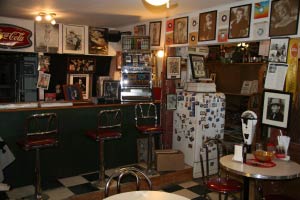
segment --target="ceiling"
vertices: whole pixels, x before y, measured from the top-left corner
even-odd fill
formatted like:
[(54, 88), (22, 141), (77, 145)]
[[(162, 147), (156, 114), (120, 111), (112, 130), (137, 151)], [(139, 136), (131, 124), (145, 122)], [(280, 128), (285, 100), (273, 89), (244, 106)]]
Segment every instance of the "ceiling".
[(77, 24), (100, 27), (107, 27), (114, 28), (137, 23), (144, 21), (154, 20), (164, 18), (169, 16), (173, 16), (191, 12), (234, 2), (242, 0), (170, 0), (170, 8), (168, 9), (164, 6), (157, 7), (148, 5), (144, 0), (0, 0), (0, 16), (28, 19), (34, 19), (35, 15), (43, 11), (56, 13), (56, 20), (58, 23), (69, 24)]

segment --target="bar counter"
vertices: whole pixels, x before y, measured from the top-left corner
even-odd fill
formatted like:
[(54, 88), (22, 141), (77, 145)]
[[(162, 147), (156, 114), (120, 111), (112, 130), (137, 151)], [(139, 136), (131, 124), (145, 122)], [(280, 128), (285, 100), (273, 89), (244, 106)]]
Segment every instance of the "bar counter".
[[(18, 187), (26, 185), (33, 184), (34, 178), (35, 156), (35, 151), (26, 152), (22, 150), (17, 146), (16, 141), (24, 135), (24, 123), (27, 116), (37, 113), (52, 112), (57, 113), (59, 121), (60, 143), (58, 147), (40, 150), (42, 183), (46, 181), (48, 182), (60, 178), (78, 175), (79, 174), (98, 171), (99, 167), (98, 164), (99, 150), (97, 142), (91, 140), (85, 136), (84, 132), (90, 129), (95, 129), (97, 124), (97, 114), (100, 110), (116, 108), (120, 108), (123, 114), (122, 137), (120, 140), (113, 140), (105, 142), (105, 163), (107, 169), (137, 162), (137, 155), (136, 138), (141, 136), (135, 128), (134, 109), (136, 102), (132, 102), (115, 104), (98, 104), (74, 102), (74, 106), (44, 107), (40, 107), (40, 103), (38, 107), (28, 108), (6, 109), (0, 109), (0, 126), (1, 136), (8, 146), (16, 158), (16, 160), (4, 170), (5, 176), (5, 183), (9, 184), (14, 187)], [(160, 102), (155, 102), (158, 106)]]

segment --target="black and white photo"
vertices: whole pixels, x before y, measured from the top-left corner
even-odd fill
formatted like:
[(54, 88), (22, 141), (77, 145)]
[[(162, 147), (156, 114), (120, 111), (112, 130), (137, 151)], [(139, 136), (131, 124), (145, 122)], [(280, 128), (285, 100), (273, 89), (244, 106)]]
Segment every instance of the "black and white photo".
[(83, 54), (85, 53), (84, 48), (85, 47), (84, 42), (85, 38), (84, 37), (84, 26), (68, 25), (63, 25), (63, 53), (70, 53), (79, 54)]
[(59, 46), (59, 25), (57, 24), (53, 25), (49, 23), (35, 23), (35, 35), (36, 33), (35, 42), (35, 49), (37, 52), (52, 53), (57, 53)]
[(230, 12), (229, 29), (229, 39), (240, 38), (245, 38), (249, 37), (250, 27), (251, 13), (251, 9), (252, 5), (250, 4), (246, 4), (248, 5), (244, 5), (230, 8)]
[(287, 62), (288, 48), (289, 42), (289, 38), (272, 38), (270, 44), (269, 56), (268, 58), (269, 62), (276, 62), (285, 63)]

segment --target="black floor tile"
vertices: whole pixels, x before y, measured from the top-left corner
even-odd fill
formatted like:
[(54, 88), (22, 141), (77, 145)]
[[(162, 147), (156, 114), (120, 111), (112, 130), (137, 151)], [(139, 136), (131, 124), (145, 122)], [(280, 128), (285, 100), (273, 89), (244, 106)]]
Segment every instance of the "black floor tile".
[(6, 193), (4, 192), (0, 192), (0, 200), (8, 200), (9, 199)]
[(162, 189), (163, 191), (171, 193), (179, 190), (184, 189), (184, 188), (178, 185), (171, 185), (169, 186), (168, 186)]
[(97, 191), (100, 190), (95, 187), (91, 185), (93, 184), (89, 183), (85, 183), (85, 184), (78, 185), (70, 187), (67, 188), (69, 189), (74, 193), (77, 195), (80, 194), (88, 193), (89, 192)]
[(55, 178), (52, 179), (52, 178), (45, 180), (44, 181), (43, 179), (41, 184), (42, 190), (48, 190), (56, 188), (63, 187), (63, 184), (62, 184)]
[(188, 188), (187, 189), (197, 194), (201, 195), (211, 192), (211, 191), (205, 188), (205, 187), (201, 185), (198, 185)]
[(96, 172), (94, 173), (83, 175), (81, 176), (83, 177), (89, 181), (91, 182), (95, 181), (99, 179), (99, 174), (100, 173)]

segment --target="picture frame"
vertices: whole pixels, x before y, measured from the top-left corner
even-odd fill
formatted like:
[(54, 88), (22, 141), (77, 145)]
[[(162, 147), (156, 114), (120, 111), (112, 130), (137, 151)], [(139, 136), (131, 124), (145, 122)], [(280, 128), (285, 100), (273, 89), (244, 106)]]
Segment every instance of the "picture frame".
[(72, 101), (81, 101), (83, 100), (82, 93), (80, 89), (79, 85), (73, 84), (75, 85), (65, 84), (67, 85), (63, 85), (63, 89), (65, 98), (65, 100)]
[(104, 80), (103, 83), (103, 97), (106, 99), (116, 100), (120, 99), (120, 81), (112, 80)]
[(180, 79), (181, 77), (181, 57), (174, 56), (171, 56), (167, 57), (167, 65), (166, 63), (167, 69), (167, 79)]
[(203, 55), (191, 54), (189, 54), (190, 61), (191, 67), (192, 75), (194, 79), (205, 78), (207, 78), (207, 74), (206, 69), (204, 63), (205, 59)]
[(252, 4), (248, 4), (244, 5), (233, 7), (230, 8), (229, 26), (229, 30), (228, 37), (229, 39), (242, 38), (248, 38), (249, 36), (250, 31), (251, 13)]
[(68, 73), (81, 73), (79, 74), (88, 73), (94, 73), (96, 69), (96, 60), (95, 58), (91, 58), (82, 56), (83, 57), (69, 57), (68, 60)]
[(292, 101), (292, 95), (291, 93), (275, 91), (264, 91), (263, 96), (263, 107), (262, 120), (262, 124), (279, 128), (286, 129), (288, 128), (288, 125), (291, 107)]
[(143, 25), (138, 25), (134, 27), (134, 32), (135, 34), (133, 35), (138, 36), (145, 36), (146, 34), (146, 24), (141, 24)]
[(88, 32), (89, 33), (88, 38), (88, 42), (89, 46), (88, 48), (89, 54), (106, 55), (108, 55), (108, 40), (107, 38), (108, 30), (107, 28), (89, 27)]
[(188, 43), (188, 17), (180, 17), (182, 18), (178, 18), (174, 19), (174, 24), (173, 39), (173, 43), (176, 44), (183, 44)]
[(57, 53), (59, 48), (59, 24), (51, 25), (53, 24), (47, 23), (35, 23), (35, 50), (36, 52), (51, 53)]
[(50, 81), (51, 74), (45, 73), (41, 71), (39, 71), (39, 74), (37, 84), (37, 88), (42, 88), (40, 89), (48, 90), (49, 85)]
[(121, 70), (122, 66), (122, 52), (120, 51), (116, 51), (116, 70)]
[(98, 83), (97, 92), (97, 97), (102, 97), (104, 96), (103, 89), (103, 84), (104, 80), (111, 80), (110, 76), (99, 76), (98, 78), (97, 85)]
[(166, 108), (168, 110), (176, 110), (177, 108), (177, 95), (175, 94), (167, 94), (166, 97), (166, 103), (167, 101)]
[(272, 37), (277, 36), (296, 35), (298, 31), (299, 11), (299, 4), (300, 4), (299, 0), (273, 0), (271, 3), (271, 8), (269, 28), (269, 36)]
[(160, 46), (161, 30), (162, 21), (153, 21), (155, 22), (150, 22), (149, 25), (149, 30), (150, 42), (150, 46)]
[(85, 38), (85, 28), (84, 26), (72, 25), (63, 25), (63, 53), (76, 54), (84, 54), (85, 52), (85, 42), (84, 44)]
[(279, 38), (271, 38), (270, 42), (270, 46), (268, 60), (269, 62), (273, 62), (286, 63), (287, 61), (288, 54), (289, 38), (287, 37), (283, 37)]
[(80, 89), (82, 94), (82, 98), (86, 100), (87, 99), (89, 99), (90, 95), (90, 78), (89, 74), (69, 74), (69, 83), (70, 85), (74, 85), (74, 84), (78, 85)]
[(199, 30), (198, 41), (208, 41), (215, 40), (216, 38), (216, 30), (217, 14), (217, 10), (212, 11), (203, 13), (200, 13), (199, 18)]

